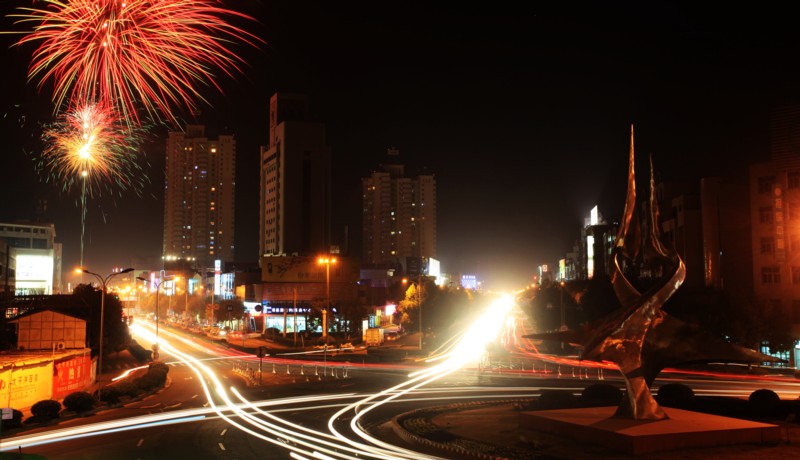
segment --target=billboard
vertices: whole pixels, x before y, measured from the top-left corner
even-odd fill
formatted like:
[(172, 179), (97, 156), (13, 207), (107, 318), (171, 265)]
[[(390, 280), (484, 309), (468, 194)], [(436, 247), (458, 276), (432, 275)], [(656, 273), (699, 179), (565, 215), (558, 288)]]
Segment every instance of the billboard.
[(91, 384), (92, 380), (91, 366), (92, 362), (89, 356), (85, 355), (75, 357), (55, 364), (55, 374), (53, 384), (53, 399), (62, 399), (71, 393), (85, 389)]
[(52, 250), (48, 250), (49, 254), (25, 254), (18, 251), (16, 255), (16, 289), (18, 293), (22, 295), (33, 294), (41, 294), (48, 295), (52, 294), (54, 265)]
[(20, 409), (28, 408), (40, 400), (51, 399), (53, 368), (52, 361), (42, 363), (8, 368), (0, 371), (0, 401), (9, 406)]

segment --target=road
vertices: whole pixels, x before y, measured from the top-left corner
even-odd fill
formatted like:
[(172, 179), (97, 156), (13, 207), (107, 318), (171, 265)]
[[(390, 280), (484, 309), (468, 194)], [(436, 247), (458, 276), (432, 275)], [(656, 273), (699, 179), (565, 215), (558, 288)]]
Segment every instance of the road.
[[(532, 347), (514, 340), (507, 342), (515, 352), (491, 361), (477, 359), (487, 348), (481, 337), (496, 337), (508, 323), (497, 323), (491, 316), (505, 317), (507, 309), (478, 320), (481, 327), (465, 332), (464, 338), (430, 362), (413, 365), (402, 363), (377, 365), (333, 362), (318, 354), (310, 361), (293, 357), (269, 357), (263, 361), (262, 385), (253, 385), (252, 370), (258, 368), (259, 358), (165, 328), (160, 329), (162, 360), (170, 364), (169, 386), (159, 393), (121, 408), (104, 411), (90, 417), (67, 420), (55, 426), (37, 429), (3, 440), (2, 448), (40, 454), (50, 459), (285, 459), (338, 458), (413, 459), (438, 458), (400, 440), (381, 427), (395, 415), (420, 408), (473, 401), (533, 398), (546, 389), (567, 389), (577, 393), (590, 384), (604, 381), (621, 387), (622, 381), (614, 370), (601, 365), (589, 365), (571, 359), (538, 355)], [(776, 377), (744, 378), (716, 373), (688, 373), (672, 370), (663, 373), (654, 386), (676, 381), (688, 383), (698, 395), (723, 395), (746, 398), (755, 389), (769, 387), (788, 400), (800, 397), (798, 381)], [(154, 341), (152, 328), (143, 323), (134, 330), (143, 344)]]

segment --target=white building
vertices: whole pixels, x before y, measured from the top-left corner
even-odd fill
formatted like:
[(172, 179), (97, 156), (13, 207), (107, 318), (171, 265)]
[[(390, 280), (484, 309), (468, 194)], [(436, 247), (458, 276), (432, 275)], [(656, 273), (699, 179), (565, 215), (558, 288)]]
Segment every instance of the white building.
[(61, 293), (62, 244), (55, 242), (56, 234), (54, 224), (38, 223), (0, 223), (0, 239), (5, 241), (9, 249), (9, 257), (14, 258), (16, 263), (15, 276), (15, 295), (49, 295)]

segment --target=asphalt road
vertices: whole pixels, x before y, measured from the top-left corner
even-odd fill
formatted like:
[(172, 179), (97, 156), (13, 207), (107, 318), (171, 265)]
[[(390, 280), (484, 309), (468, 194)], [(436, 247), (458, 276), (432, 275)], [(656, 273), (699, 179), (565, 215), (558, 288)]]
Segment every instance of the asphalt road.
[[(162, 360), (170, 363), (169, 386), (158, 393), (124, 407), (103, 411), (88, 417), (76, 418), (4, 439), (2, 445), (54, 459), (272, 459), (305, 458), (433, 458), (416, 446), (408, 445), (385, 429), (379, 429), (398, 414), (425, 407), (485, 400), (500, 400), (536, 397), (543, 389), (558, 388), (579, 392), (588, 385), (600, 381), (622, 386), (622, 380), (613, 372), (522, 354), (457, 371), (437, 370), (422, 376), (411, 376), (412, 371), (436, 365), (401, 362), (370, 365), (355, 358), (349, 363), (331, 362), (326, 356), (270, 358), (261, 361), (262, 385), (254, 385), (253, 370), (259, 368), (259, 358), (179, 332), (162, 328)], [(746, 398), (755, 389), (772, 388), (786, 400), (800, 397), (799, 382), (778, 377), (744, 378), (722, 374), (665, 372), (653, 387), (675, 380), (689, 384), (698, 395), (721, 395)], [(145, 327), (137, 331), (148, 344), (150, 330)]]

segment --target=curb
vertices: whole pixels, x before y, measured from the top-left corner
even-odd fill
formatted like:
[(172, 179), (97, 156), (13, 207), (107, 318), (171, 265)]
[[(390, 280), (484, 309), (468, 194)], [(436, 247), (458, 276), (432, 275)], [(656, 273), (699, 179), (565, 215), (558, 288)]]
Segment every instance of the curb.
[[(474, 447), (482, 447), (489, 451), (496, 450), (515, 451), (513, 447), (503, 447), (467, 438), (458, 437), (453, 435), (454, 441), (442, 442), (431, 440), (423, 434), (411, 432), (404, 424), (404, 420), (414, 418), (422, 418), (432, 426), (431, 419), (436, 415), (446, 412), (477, 408), (519, 403), (529, 401), (529, 399), (517, 398), (518, 399), (499, 400), (487, 402), (481, 401), (455, 403), (443, 406), (418, 409), (398, 415), (392, 418), (392, 429), (395, 434), (406, 442), (445, 452), (458, 454), (485, 460), (511, 460), (525, 457), (498, 455), (476, 451)], [(468, 449), (460, 444), (472, 444)], [(531, 451), (525, 451), (529, 454), (535, 456)]]

